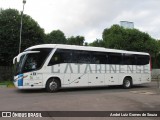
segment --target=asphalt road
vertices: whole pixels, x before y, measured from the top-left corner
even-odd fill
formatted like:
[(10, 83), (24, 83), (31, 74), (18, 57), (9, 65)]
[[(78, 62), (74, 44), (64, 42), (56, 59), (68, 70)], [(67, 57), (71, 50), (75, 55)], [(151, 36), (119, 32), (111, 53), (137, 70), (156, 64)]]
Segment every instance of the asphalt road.
[[(119, 86), (109, 87), (87, 88), (80, 89), (63, 89), (56, 93), (48, 93), (44, 90), (30, 90), (22, 91), (15, 88), (0, 88), (0, 111), (160, 111), (160, 89), (157, 88), (157, 83), (155, 82), (151, 82), (153, 83), (137, 86), (132, 87), (134, 88), (128, 89), (123, 89), (123, 88)], [(105, 118), (104, 117), (98, 118), (59, 118), (61, 117), (55, 118), (51, 117), (49, 118), (45, 118), (45, 119), (51, 120), (49, 119), (56, 120), (63, 120), (65, 119), (70, 120), (75, 119), (84, 120), (82, 119), (89, 120), (95, 120), (99, 119), (104, 120), (117, 120), (117, 118), (109, 118), (111, 117)], [(143, 119), (144, 120), (153, 120), (157, 119), (158, 120), (160, 118), (153, 118), (149, 117), (143, 118), (133, 117), (135, 118), (118, 118), (118, 120), (125, 120), (123, 119), (129, 120), (127, 119), (139, 120)], [(41, 119), (43, 120), (44, 118), (37, 118), (35, 119)], [(2, 118), (5, 119), (10, 119), (12, 118)], [(11, 119), (17, 119), (16, 117)], [(22, 119), (22, 118), (17, 118), (20, 119)]]

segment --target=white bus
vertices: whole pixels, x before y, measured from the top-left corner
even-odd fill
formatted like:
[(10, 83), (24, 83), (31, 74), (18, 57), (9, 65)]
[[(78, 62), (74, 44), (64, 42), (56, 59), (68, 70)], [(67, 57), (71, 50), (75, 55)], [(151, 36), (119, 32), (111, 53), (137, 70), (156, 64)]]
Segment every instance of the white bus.
[(46, 88), (47, 91), (51, 92), (55, 92), (61, 88), (78, 87), (85, 87), (117, 85), (121, 85), (125, 88), (129, 88), (133, 85), (151, 82), (151, 67), (150, 56), (148, 53), (127, 51), (123, 50), (119, 50), (103, 48), (99, 47), (79, 46), (71, 45), (49, 44), (45, 44), (43, 45), (39, 45), (30, 47), (20, 54), (13, 59), (13, 62), (15, 66), (15, 70), (14, 83), (17, 88), (22, 89)]

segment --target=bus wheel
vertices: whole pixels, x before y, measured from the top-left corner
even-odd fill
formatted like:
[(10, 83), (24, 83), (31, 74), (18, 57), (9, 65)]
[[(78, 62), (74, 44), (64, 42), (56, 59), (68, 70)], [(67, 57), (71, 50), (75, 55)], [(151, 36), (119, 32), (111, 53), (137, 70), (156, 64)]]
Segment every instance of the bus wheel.
[(125, 78), (123, 82), (123, 87), (126, 89), (131, 88), (132, 84), (132, 80), (129, 78)]
[(55, 92), (59, 90), (60, 88), (60, 81), (59, 80), (55, 78), (52, 78), (48, 80), (46, 84), (46, 90), (49, 92)]

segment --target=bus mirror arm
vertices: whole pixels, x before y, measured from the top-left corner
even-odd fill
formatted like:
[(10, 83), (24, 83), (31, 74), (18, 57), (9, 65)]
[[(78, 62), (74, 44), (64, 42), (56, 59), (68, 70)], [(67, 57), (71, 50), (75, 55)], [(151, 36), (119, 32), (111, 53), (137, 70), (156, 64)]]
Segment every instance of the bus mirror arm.
[(18, 56), (14, 57), (13, 62), (14, 65), (15, 63), (15, 59), (16, 61), (17, 57)]
[(21, 52), (23, 53), (18, 54), (17, 58), (17, 62), (19, 62), (21, 57), (21, 56), (25, 54), (25, 52)]

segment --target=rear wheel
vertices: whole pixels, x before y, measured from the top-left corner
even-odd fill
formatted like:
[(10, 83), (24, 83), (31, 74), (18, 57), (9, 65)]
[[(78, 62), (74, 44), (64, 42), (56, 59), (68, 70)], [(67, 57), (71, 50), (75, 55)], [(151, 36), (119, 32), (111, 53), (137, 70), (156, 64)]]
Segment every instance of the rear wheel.
[(49, 92), (55, 92), (59, 90), (60, 88), (60, 81), (59, 80), (55, 78), (52, 78), (48, 80), (46, 84), (46, 90)]
[(123, 82), (123, 87), (127, 89), (130, 88), (131, 88), (132, 84), (132, 80), (129, 78), (125, 78)]

